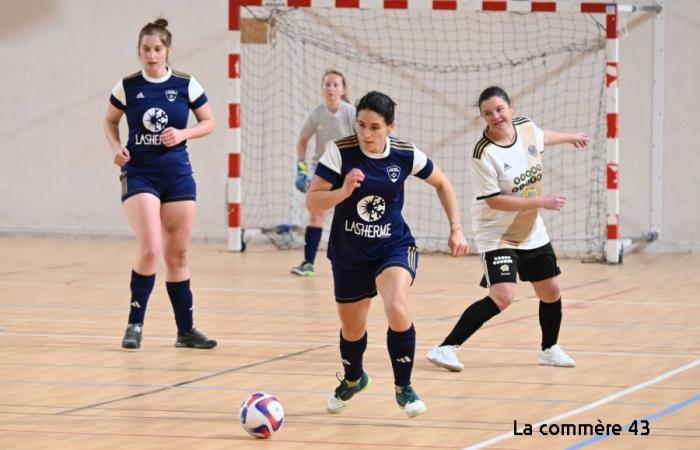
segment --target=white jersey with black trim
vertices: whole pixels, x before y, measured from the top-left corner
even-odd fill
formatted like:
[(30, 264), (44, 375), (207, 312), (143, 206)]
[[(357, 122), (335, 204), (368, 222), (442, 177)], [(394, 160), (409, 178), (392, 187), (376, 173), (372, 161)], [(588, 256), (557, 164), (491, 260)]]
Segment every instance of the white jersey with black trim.
[(481, 253), (503, 248), (524, 249), (534, 249), (547, 244), (550, 240), (542, 219), (537, 209), (526, 211), (503, 211), (490, 208), (484, 200), (499, 195), (526, 197), (537, 197), (541, 196), (543, 171), (541, 154), (544, 150), (544, 132), (528, 118), (514, 118), (513, 123), (515, 131), (515, 141), (506, 147), (494, 143), (484, 134), (474, 147), (471, 162), (471, 175), (474, 197), (471, 209), (473, 229), (478, 250)]

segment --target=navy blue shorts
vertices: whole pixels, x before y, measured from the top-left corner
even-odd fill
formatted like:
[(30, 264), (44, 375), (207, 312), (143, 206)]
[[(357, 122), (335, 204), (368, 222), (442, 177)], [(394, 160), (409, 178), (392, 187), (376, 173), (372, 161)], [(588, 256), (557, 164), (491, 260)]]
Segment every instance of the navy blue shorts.
[(500, 283), (509, 282), (516, 283), (516, 272), (519, 276), (521, 281), (534, 282), (542, 281), (560, 275), (561, 271), (551, 243), (548, 243), (541, 247), (529, 250), (511, 249), (499, 249), (481, 254), (481, 259), (484, 270), (484, 274), (479, 285), (485, 287)]
[(154, 195), (160, 199), (161, 203), (190, 200), (196, 200), (196, 183), (192, 174), (183, 175), (173, 174), (156, 174), (134, 173), (122, 172), (119, 177), (121, 182), (121, 196), (122, 202), (134, 195), (142, 193), (149, 193)]
[(395, 266), (405, 268), (411, 275), (412, 279), (415, 279), (418, 262), (418, 252), (416, 246), (402, 246), (394, 249), (383, 257), (375, 261), (367, 262), (360, 267), (351, 268), (339, 267), (331, 262), (334, 282), (334, 292), (337, 303), (350, 303), (373, 297), (377, 295), (376, 279), (386, 268)]

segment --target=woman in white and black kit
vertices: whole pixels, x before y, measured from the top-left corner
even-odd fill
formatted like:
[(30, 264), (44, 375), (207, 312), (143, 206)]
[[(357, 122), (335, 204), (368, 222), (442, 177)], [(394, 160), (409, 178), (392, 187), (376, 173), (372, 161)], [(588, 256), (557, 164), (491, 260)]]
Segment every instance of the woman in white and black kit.
[(560, 269), (543, 221), (537, 210), (541, 208), (558, 211), (564, 206), (566, 197), (559, 193), (542, 195), (544, 169), (541, 155), (545, 145), (569, 143), (580, 149), (588, 144), (590, 138), (584, 133), (562, 133), (541, 129), (528, 118), (520, 117), (514, 118), (509, 96), (502, 88), (493, 86), (481, 92), (478, 103), (481, 116), (487, 125), (471, 156), (471, 178), (475, 197), (472, 206), (473, 228), (484, 271), (481, 286), (489, 288), (489, 294), (466, 309), (448, 336), (427, 354), (427, 359), (434, 364), (452, 371), (462, 371), (464, 366), (457, 358), (456, 350), (487, 321), (508, 307), (515, 297), (516, 273), (524, 281), (530, 282), (539, 299), (539, 319), (542, 335), (539, 364), (571, 368), (576, 364), (557, 343), (562, 317), (562, 306), (559, 282)]

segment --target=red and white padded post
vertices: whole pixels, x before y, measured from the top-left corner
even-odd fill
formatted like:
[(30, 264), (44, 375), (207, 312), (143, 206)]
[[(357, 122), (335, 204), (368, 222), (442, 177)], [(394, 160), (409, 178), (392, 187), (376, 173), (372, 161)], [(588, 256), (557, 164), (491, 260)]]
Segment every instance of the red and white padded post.
[(229, 18), (228, 22), (230, 49), (228, 57), (229, 100), (228, 111), (229, 141), (227, 190), (228, 232), (228, 249), (232, 251), (242, 251), (241, 204), (242, 191), (241, 180), (241, 145), (240, 112), (241, 87), (240, 82), (240, 58), (241, 46), (240, 23), (240, 0), (229, 0)]
[(620, 208), (618, 182), (619, 158), (619, 99), (618, 95), (619, 63), (618, 14), (617, 4), (607, 4), (606, 9), (606, 23), (607, 35), (606, 44), (607, 58), (606, 91), (607, 137), (607, 147), (606, 196), (607, 200), (606, 217), (606, 229), (605, 258), (608, 263), (616, 264), (621, 262), (622, 244), (619, 234), (619, 212)]

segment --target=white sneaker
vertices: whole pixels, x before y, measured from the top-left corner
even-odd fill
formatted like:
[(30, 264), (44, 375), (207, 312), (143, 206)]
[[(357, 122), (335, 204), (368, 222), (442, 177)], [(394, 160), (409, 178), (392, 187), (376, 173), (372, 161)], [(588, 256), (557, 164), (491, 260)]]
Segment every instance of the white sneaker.
[(445, 368), (451, 371), (458, 372), (464, 370), (464, 365), (458, 360), (456, 352), (459, 346), (445, 345), (443, 346), (436, 346), (427, 353), (426, 358), (427, 360), (437, 366)]
[(337, 414), (343, 411), (346, 406), (346, 402), (337, 398), (334, 393), (328, 397), (326, 404), (326, 409), (327, 413), (332, 414)]
[(543, 365), (561, 367), (575, 367), (575, 361), (564, 352), (559, 345), (555, 345), (551, 347), (540, 352), (539, 357), (539, 364)]
[(369, 376), (366, 372), (363, 372), (359, 382), (350, 386), (343, 376), (339, 373), (335, 374), (340, 383), (333, 393), (328, 397), (326, 404), (326, 411), (330, 414), (337, 414), (343, 411), (346, 406), (346, 402), (352, 398), (356, 394), (366, 389), (371, 384), (371, 380)]
[(426, 412), (427, 408), (425, 404), (418, 396), (413, 388), (410, 386), (401, 387), (395, 386), (396, 396), (396, 400), (398, 404), (409, 418), (413, 418)]
[(403, 409), (408, 418), (413, 418), (426, 412), (427, 408), (425, 404), (422, 400), (418, 400), (405, 405)]

